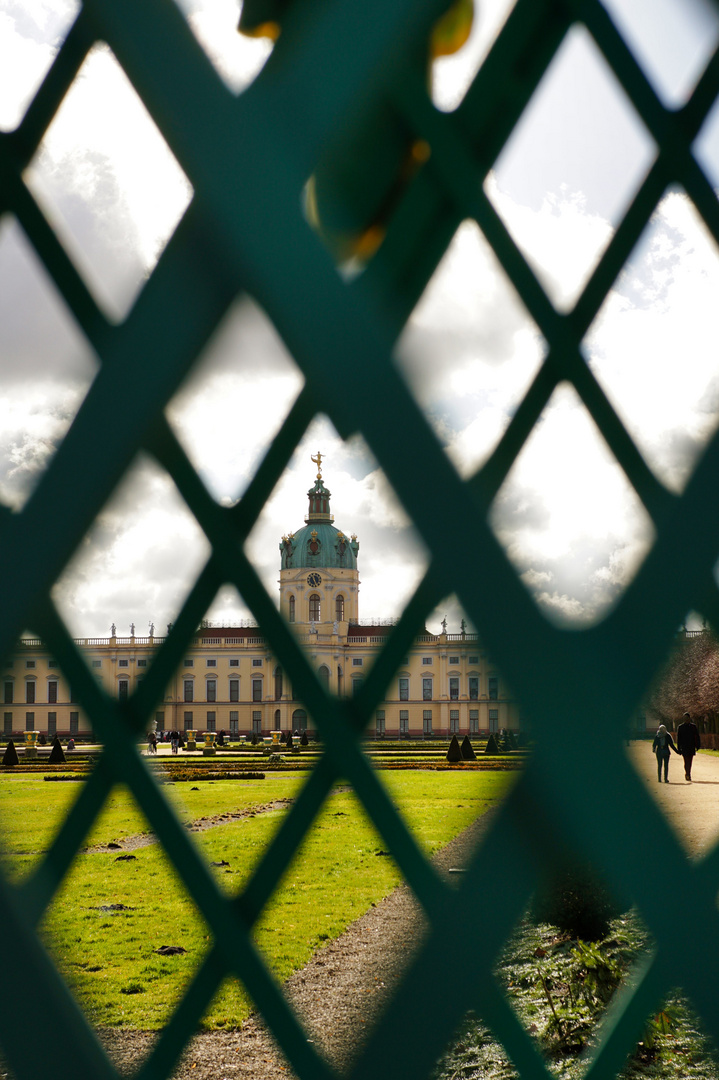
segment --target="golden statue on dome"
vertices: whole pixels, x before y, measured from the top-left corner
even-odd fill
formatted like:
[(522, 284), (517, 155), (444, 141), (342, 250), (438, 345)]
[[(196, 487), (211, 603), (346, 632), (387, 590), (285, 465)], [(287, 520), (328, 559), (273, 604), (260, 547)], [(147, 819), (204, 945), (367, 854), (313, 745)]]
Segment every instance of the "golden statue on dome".
[(321, 480), (322, 473), (321, 472), (322, 458), (322, 454), (318, 451), (316, 456), (311, 455), (311, 459), (317, 466), (318, 470), (317, 475), (317, 479)]

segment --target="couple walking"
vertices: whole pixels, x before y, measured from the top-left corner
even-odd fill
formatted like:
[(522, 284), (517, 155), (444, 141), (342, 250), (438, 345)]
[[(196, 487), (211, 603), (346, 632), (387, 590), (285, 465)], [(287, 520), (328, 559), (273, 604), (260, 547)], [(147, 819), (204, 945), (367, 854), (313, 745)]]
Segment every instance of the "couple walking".
[(674, 742), (671, 735), (663, 724), (659, 726), (653, 744), (653, 750), (656, 755), (658, 772), (658, 782), (662, 782), (662, 767), (664, 772), (664, 781), (668, 784), (668, 766), (670, 754), (670, 749), (683, 757), (685, 769), (685, 779), (691, 782), (691, 770), (694, 755), (700, 747), (700, 740), (698, 730), (687, 711), (683, 718), (683, 723), (677, 728), (677, 737), (678, 749)]

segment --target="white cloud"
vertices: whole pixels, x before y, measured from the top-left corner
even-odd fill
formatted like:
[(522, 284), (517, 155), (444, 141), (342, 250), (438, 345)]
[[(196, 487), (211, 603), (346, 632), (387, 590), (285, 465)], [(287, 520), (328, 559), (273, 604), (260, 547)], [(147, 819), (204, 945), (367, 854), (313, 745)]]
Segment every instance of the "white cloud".
[(587, 619), (597, 617), (626, 585), (648, 550), (652, 537), (651, 523), (618, 463), (614, 460), (573, 389), (561, 386), (555, 393), (511, 469), (493, 505), (489, 520), (523, 579), (540, 603), (550, 610)]
[(280, 428), (303, 385), (303, 378), (271, 323), (257, 305), (246, 298), (233, 305), (167, 409), (168, 418), (204, 481), (218, 500), (236, 500), (253, 476), (260, 458)]
[(490, 173), (485, 185), (488, 195), (552, 301), (559, 310), (568, 310), (576, 300), (589, 279), (600, 255), (609, 242), (613, 229), (605, 218), (589, 209), (584, 195), (562, 186), (559, 192), (545, 195), (538, 210), (516, 202), (513, 197), (499, 187), (496, 174)]
[(139, 629), (154, 621), (159, 629), (174, 619), (210, 553), (209, 543), (183, 502), (170, 478), (149, 460), (142, 457), (132, 468), (97, 519), (54, 588), (53, 595), (61, 614), (74, 634), (79, 637), (107, 633), (113, 620), (121, 627), (134, 621)]
[(539, 366), (544, 348), (542, 338), (475, 223), (463, 222), (409, 321), (399, 343), (399, 365), (415, 396), (462, 476), (475, 470), (494, 448), (512, 413)]
[(54, 451), (69, 427), (79, 405), (80, 393), (72, 388), (64, 388), (53, 381), (15, 390), (12, 394), (0, 397), (0, 498), (4, 504), (17, 510), (21, 508), (31, 493)]
[(49, 68), (55, 55), (59, 41), (69, 27), (79, 7), (77, 0), (2, 0), (0, 15), (0, 130), (12, 130), (20, 123), (29, 103)]
[(106, 45), (94, 45), (52, 122), (38, 152), (26, 171), (26, 181), (57, 229), (89, 288), (113, 318), (123, 318), (190, 200), (191, 187), (124, 72)]
[(681, 491), (704, 443), (716, 426), (719, 403), (715, 344), (717, 333), (716, 298), (719, 281), (719, 252), (686, 194), (672, 191), (661, 202), (637, 248), (587, 337), (586, 350), (592, 367), (626, 426), (656, 473), (671, 488)]

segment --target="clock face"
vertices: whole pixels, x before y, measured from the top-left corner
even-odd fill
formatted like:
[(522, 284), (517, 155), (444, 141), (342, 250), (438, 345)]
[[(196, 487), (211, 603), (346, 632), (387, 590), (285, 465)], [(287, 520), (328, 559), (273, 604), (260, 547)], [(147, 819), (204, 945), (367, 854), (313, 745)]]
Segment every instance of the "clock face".
[(320, 573), (312, 573), (308, 575), (307, 582), (310, 587), (316, 587), (320, 586), (322, 581)]

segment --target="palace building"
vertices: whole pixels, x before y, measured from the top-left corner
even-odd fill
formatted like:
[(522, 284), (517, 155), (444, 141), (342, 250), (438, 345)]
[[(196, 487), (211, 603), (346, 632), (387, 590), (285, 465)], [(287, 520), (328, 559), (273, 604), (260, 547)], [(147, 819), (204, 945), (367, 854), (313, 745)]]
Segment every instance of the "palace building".
[[(335, 527), (330, 509), (330, 492), (323, 484), (319, 453), (317, 479), (308, 493), (309, 505), (304, 527), (283, 536), (280, 545), (280, 610), (297, 634), (321, 680), (330, 692), (342, 698), (356, 693), (392, 627), (361, 622), (359, 604), (358, 540)], [(158, 730), (224, 731), (231, 736), (312, 729), (313, 725), (257, 626), (201, 626), (154, 716)], [(446, 622), (440, 634), (422, 633), (416, 637), (375, 716), (375, 735), (384, 738), (483, 734), (503, 729), (520, 729), (519, 708), (473, 632), (446, 633)], [(4, 668), (3, 736), (16, 738), (27, 730), (80, 737), (90, 735), (90, 725), (56, 662), (40, 640), (24, 637)], [(110, 637), (76, 640), (106, 692), (121, 699), (131, 695), (147, 670), (162, 639), (154, 635), (118, 637), (113, 626)]]

